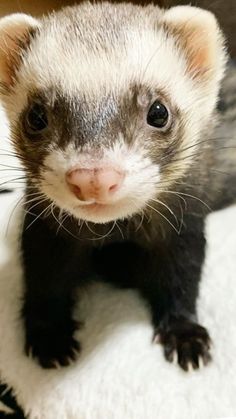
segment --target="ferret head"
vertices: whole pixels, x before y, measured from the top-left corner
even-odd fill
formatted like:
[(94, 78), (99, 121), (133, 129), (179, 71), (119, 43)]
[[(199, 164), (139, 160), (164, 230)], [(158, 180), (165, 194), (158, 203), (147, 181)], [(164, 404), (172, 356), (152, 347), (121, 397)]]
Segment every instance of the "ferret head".
[(225, 54), (222, 35), (215, 18), (211, 13), (197, 8), (185, 6), (162, 10), (155, 6), (141, 7), (128, 4), (115, 5), (110, 3), (93, 4), (85, 3), (79, 6), (65, 9), (39, 21), (21, 13), (0, 19), (0, 75), (3, 101), (9, 118), (14, 146), (26, 169), (30, 184), (43, 194), (60, 208), (80, 219), (101, 223), (131, 216), (144, 209), (148, 203), (185, 174), (191, 166), (195, 148), (199, 148), (199, 139), (212, 118), (225, 65)]

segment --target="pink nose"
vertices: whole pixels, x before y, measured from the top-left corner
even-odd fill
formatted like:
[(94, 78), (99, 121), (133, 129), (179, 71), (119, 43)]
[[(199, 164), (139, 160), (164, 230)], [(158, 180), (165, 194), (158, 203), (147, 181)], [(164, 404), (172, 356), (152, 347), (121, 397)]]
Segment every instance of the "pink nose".
[(123, 173), (111, 168), (93, 169), (82, 169), (78, 168), (68, 172), (66, 176), (67, 183), (72, 191), (76, 196), (79, 200), (86, 201), (95, 200), (101, 202), (106, 202), (110, 200), (116, 191), (118, 191), (122, 183), (124, 177), (124, 173)]

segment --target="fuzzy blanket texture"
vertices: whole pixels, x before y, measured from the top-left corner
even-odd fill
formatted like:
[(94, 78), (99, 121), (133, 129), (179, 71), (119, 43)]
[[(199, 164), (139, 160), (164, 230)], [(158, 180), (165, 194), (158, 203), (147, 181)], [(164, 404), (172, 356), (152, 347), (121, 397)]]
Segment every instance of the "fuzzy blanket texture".
[[(82, 343), (83, 350), (78, 360), (69, 367), (56, 370), (44, 370), (24, 354), (24, 332), (20, 313), (24, 291), (20, 255), (19, 233), (23, 215), (19, 207), (14, 208), (22, 193), (21, 191), (0, 195), (0, 378), (11, 389), (24, 413), (13, 414), (6, 405), (6, 387), (0, 403), (0, 417), (5, 417), (3, 412), (12, 413), (11, 417), (35, 419), (211, 419), (236, 418), (236, 223), (236, 207), (234, 206), (209, 216), (206, 228), (208, 243), (206, 262), (203, 271), (199, 302), (199, 319), (208, 329), (213, 341), (212, 355), (214, 359), (209, 366), (199, 371), (184, 372), (176, 365), (171, 365), (164, 360), (161, 347), (152, 342), (152, 329), (149, 311), (144, 302), (133, 290), (119, 290), (97, 282), (91, 285), (85, 292), (77, 307), (76, 314), (85, 321), (85, 325), (78, 333), (78, 337)], [(1, 137), (7, 136), (6, 120), (1, 115)], [(0, 163), (5, 164), (3, 156)]]

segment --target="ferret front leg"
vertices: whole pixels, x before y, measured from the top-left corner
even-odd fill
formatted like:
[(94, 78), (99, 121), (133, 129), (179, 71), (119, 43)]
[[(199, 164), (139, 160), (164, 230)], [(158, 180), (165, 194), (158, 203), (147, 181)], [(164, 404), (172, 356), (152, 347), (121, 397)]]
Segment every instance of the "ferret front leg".
[(25, 288), (23, 315), (25, 326), (25, 343), (26, 353), (32, 355), (45, 368), (52, 368), (58, 365), (65, 366), (75, 359), (80, 349), (80, 344), (74, 337), (74, 333), (78, 325), (72, 318), (72, 313), (74, 305), (75, 288), (80, 274), (80, 271), (76, 263), (79, 258), (79, 254), (78, 249), (75, 250), (75, 240), (66, 239), (57, 235), (46, 225), (44, 220), (36, 219), (27, 213), (22, 239), (23, 259), (24, 270)]
[(26, 354), (37, 359), (41, 366), (45, 368), (54, 368), (58, 366), (66, 366), (76, 359), (80, 349), (80, 344), (73, 336), (77, 328), (77, 323), (72, 319), (70, 306), (72, 306), (71, 299), (67, 296), (53, 297), (42, 295), (35, 299), (32, 293), (25, 293), (25, 301), (23, 310), (23, 314), (25, 323), (25, 348)]
[(167, 246), (160, 246), (153, 251), (150, 259), (149, 274), (147, 274), (141, 286), (142, 295), (147, 299), (151, 307), (153, 323), (155, 328), (154, 341), (163, 344), (165, 358), (171, 362), (176, 358), (180, 367), (186, 371), (192, 367), (196, 370), (202, 364), (207, 364), (210, 359), (210, 338), (206, 329), (197, 323), (196, 302), (198, 294), (198, 289), (205, 252), (204, 224), (199, 220), (194, 220), (188, 223), (188, 227), (181, 235), (174, 237)]

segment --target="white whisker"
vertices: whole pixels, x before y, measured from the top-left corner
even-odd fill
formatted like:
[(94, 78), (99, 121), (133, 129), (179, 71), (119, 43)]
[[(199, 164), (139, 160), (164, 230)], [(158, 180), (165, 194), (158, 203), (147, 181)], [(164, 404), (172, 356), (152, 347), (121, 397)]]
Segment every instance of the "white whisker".
[(147, 204), (148, 207), (157, 213), (163, 218), (167, 221), (167, 222), (174, 230), (177, 234), (179, 234), (179, 230), (175, 227), (167, 217), (155, 208), (153, 207), (149, 204)]
[(175, 219), (177, 224), (179, 225), (179, 221), (177, 217), (174, 212), (173, 212), (169, 206), (162, 201), (158, 199), (153, 199), (152, 197), (151, 200), (160, 204), (164, 206), (170, 213)]

